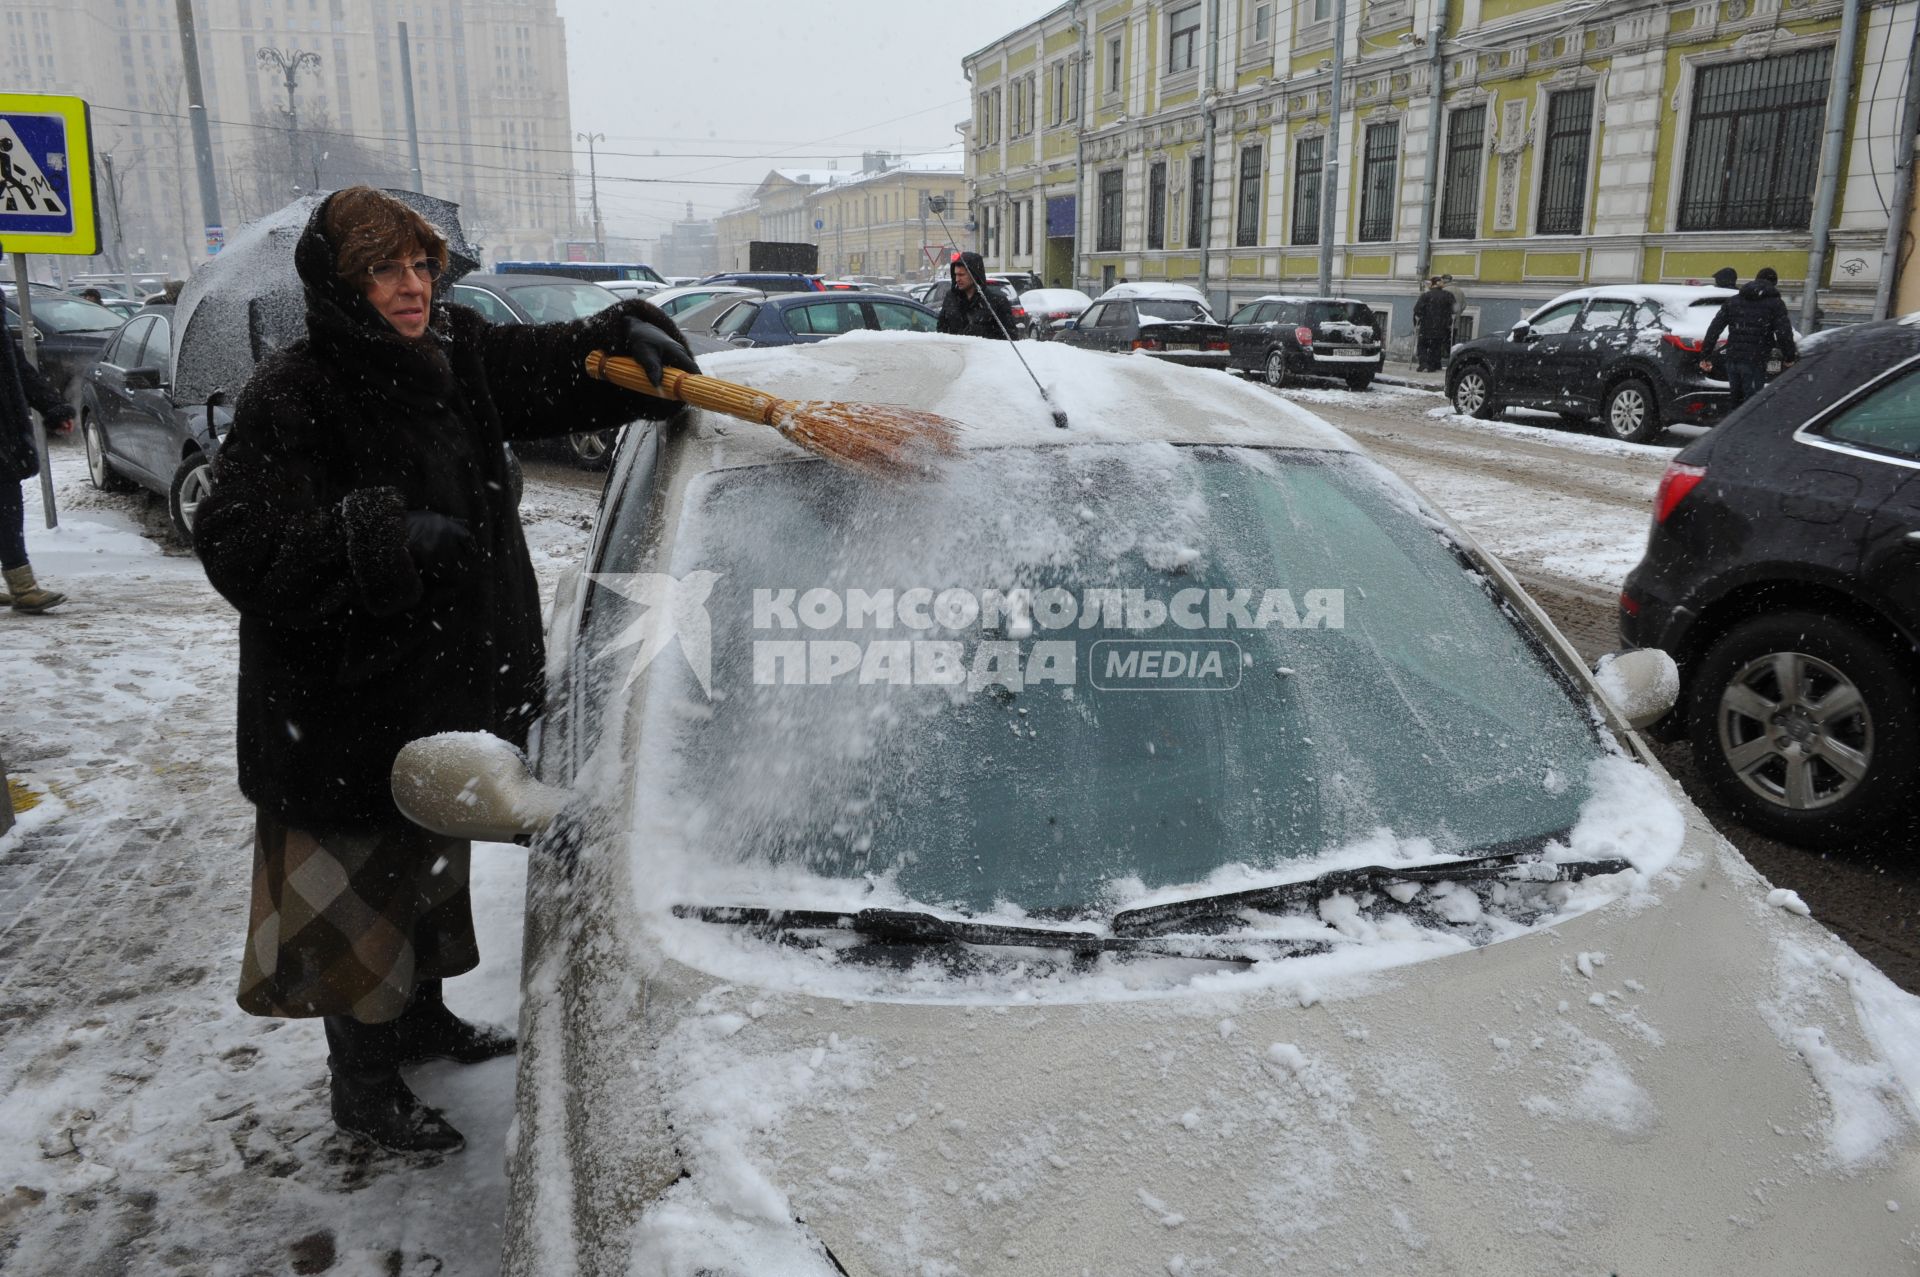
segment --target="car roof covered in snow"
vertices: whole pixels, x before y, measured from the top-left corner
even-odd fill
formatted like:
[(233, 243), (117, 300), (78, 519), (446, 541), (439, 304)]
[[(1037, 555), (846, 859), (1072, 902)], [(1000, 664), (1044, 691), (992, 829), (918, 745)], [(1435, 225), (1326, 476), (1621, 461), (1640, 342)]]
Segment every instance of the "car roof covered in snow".
[(1127, 282), (1117, 284), (1107, 289), (1101, 294), (1101, 298), (1172, 298), (1195, 301), (1203, 305), (1207, 304), (1205, 295), (1192, 285), (1173, 283), (1151, 282)]
[(1328, 302), (1346, 305), (1368, 305), (1363, 300), (1353, 298), (1337, 296), (1282, 294), (1265, 294), (1253, 299), (1249, 304), (1272, 302), (1299, 303)]
[[(721, 352), (701, 357), (704, 372), (788, 399), (894, 404), (929, 410), (961, 423), (963, 448), (1035, 446), (1090, 442), (1146, 442), (1355, 451), (1348, 437), (1309, 411), (1223, 372), (1185, 368), (1148, 358), (1120, 357), (1049, 343), (1023, 343), (1019, 352), (1006, 342), (918, 333), (862, 332), (815, 344)], [(788, 460), (805, 455), (773, 430), (701, 411), (692, 415), (695, 436), (722, 444), (723, 454), (706, 459), (709, 466)], [(1020, 353), (1069, 418), (1069, 429), (1059, 430), (1018, 359)]]
[(1658, 285), (1624, 283), (1613, 285), (1602, 285), (1573, 290), (1559, 295), (1542, 305), (1541, 309), (1567, 301), (1595, 297), (1655, 302), (1671, 311), (1682, 311), (1695, 302), (1732, 298), (1736, 291), (1709, 286)]

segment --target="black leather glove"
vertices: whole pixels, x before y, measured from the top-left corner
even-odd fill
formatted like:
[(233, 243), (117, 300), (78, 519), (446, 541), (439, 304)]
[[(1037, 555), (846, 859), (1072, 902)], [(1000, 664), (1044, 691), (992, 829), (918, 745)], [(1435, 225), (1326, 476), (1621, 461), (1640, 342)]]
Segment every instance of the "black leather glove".
[(473, 555), (475, 542), (466, 520), (449, 517), (433, 511), (416, 510), (405, 513), (407, 549), (418, 570), (426, 577), (442, 578), (454, 575)]
[(670, 366), (698, 375), (700, 369), (691, 352), (669, 332), (647, 321), (635, 318), (628, 321), (627, 328), (629, 353), (655, 385), (660, 385), (664, 367)]

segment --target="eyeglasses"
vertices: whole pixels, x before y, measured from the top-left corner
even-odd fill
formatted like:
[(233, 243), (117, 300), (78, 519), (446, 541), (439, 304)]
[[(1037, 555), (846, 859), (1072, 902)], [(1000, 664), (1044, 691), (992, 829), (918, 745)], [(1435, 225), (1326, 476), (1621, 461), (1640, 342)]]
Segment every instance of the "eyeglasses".
[(377, 262), (368, 267), (368, 273), (377, 284), (389, 286), (398, 284), (409, 270), (430, 284), (436, 280), (441, 272), (441, 264), (434, 258), (425, 258), (409, 262), (390, 260)]

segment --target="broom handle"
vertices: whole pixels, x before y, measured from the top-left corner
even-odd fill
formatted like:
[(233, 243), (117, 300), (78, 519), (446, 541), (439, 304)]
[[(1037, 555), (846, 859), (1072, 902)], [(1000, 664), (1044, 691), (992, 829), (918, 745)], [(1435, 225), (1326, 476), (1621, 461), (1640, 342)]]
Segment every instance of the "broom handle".
[(641, 393), (686, 403), (700, 408), (760, 424), (771, 424), (778, 413), (789, 405), (789, 401), (746, 386), (699, 374), (690, 374), (673, 367), (664, 367), (661, 385), (651, 382), (636, 361), (624, 356), (612, 356), (596, 350), (586, 357), (586, 370), (590, 375)]

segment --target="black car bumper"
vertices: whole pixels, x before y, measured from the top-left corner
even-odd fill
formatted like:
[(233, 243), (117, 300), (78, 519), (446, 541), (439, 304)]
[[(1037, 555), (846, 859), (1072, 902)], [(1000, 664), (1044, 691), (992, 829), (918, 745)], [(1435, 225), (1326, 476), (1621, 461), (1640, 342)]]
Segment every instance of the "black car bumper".
[(1668, 423), (1701, 424), (1717, 420), (1731, 410), (1730, 390), (1724, 382), (1706, 382), (1695, 385), (1684, 385), (1671, 388), (1662, 408), (1662, 419)]
[(1289, 348), (1287, 352), (1288, 371), (1304, 375), (1334, 378), (1343, 378), (1358, 374), (1378, 374), (1384, 360), (1380, 350), (1334, 350), (1318, 347), (1312, 350)]

